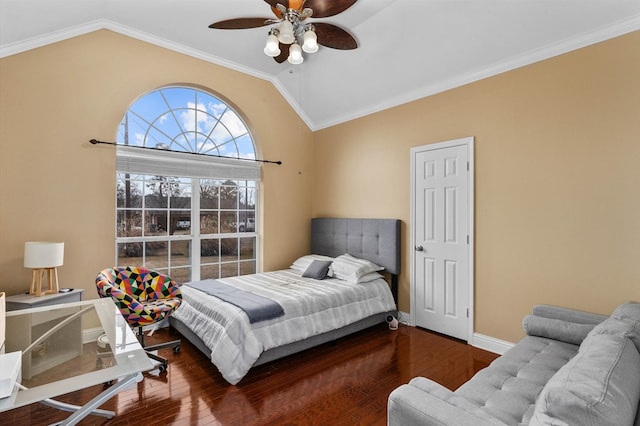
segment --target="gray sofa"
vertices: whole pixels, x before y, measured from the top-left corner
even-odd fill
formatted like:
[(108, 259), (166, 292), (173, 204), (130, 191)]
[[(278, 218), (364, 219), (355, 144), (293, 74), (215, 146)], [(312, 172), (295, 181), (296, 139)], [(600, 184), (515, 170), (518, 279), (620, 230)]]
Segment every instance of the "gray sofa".
[(388, 398), (388, 425), (454, 425), (458, 426), (507, 425), (556, 425), (605, 426), (640, 425), (640, 413), (638, 409), (640, 398), (640, 303), (629, 302), (617, 308), (610, 317), (545, 305), (536, 306), (522, 322), (527, 336), (454, 392), (426, 378), (418, 377), (394, 390)]

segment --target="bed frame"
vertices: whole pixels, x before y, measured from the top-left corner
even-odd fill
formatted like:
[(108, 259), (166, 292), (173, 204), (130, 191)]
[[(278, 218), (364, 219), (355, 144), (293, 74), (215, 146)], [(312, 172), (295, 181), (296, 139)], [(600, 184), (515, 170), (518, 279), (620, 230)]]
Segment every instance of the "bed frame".
[[(400, 220), (394, 219), (362, 219), (340, 218), (314, 218), (311, 222), (311, 253), (336, 257), (342, 254), (348, 253), (356, 257), (366, 259), (384, 267), (391, 276), (391, 288), (394, 299), (397, 303), (398, 276), (400, 271)], [(307, 339), (267, 350), (254, 362), (254, 367), (340, 338), (380, 323), (385, 322), (389, 315), (397, 316), (397, 311), (390, 311), (371, 316), (336, 330), (311, 337)], [(202, 340), (185, 325), (177, 319), (170, 317), (170, 324), (209, 358), (211, 351)]]

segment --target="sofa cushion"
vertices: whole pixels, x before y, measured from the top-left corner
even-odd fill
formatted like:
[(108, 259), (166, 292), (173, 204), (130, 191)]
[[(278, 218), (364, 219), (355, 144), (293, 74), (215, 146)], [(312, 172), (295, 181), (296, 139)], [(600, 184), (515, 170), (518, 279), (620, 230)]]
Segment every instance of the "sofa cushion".
[(547, 318), (531, 315), (526, 315), (523, 320), (523, 328), (527, 335), (544, 337), (579, 345), (580, 345), (587, 335), (595, 326), (595, 324), (582, 324), (556, 319)]
[(563, 342), (545, 338), (527, 336), (501, 356), (493, 361), (490, 366), (480, 371), (469, 381), (456, 390), (455, 394), (472, 402), (478, 407), (474, 413), (479, 416), (478, 411), (482, 411), (508, 425), (528, 424), (536, 398), (550, 378), (577, 353), (578, 346)]
[(640, 396), (640, 355), (632, 341), (628, 337), (634, 326), (616, 319), (610, 318), (593, 329), (581, 346), (577, 355), (556, 373), (545, 386), (536, 403), (531, 425), (565, 424), (570, 425), (596, 425), (600, 426), (633, 424)]
[(633, 325), (633, 328), (630, 333), (629, 336), (635, 344), (639, 352), (640, 350), (640, 303), (628, 302), (618, 307), (612, 314), (611, 318), (617, 319), (629, 323)]

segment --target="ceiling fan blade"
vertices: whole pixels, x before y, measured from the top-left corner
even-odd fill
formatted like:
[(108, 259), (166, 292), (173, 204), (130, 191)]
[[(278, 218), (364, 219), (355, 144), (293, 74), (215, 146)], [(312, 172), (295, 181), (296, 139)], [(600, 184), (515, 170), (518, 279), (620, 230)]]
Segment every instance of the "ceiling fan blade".
[(358, 46), (357, 42), (351, 34), (345, 30), (332, 24), (324, 23), (318, 23), (314, 22), (315, 31), (317, 36), (317, 40), (318, 44), (328, 47), (341, 50), (349, 50), (356, 49)]
[(289, 45), (283, 44), (284, 43), (279, 43), (279, 47), (281, 52), (278, 56), (274, 57), (274, 60), (279, 63), (283, 63), (288, 58), (289, 52)]
[(287, 0), (263, 0), (273, 8), (271, 9), (276, 9), (277, 11), (277, 4), (281, 4), (286, 7), (284, 8), (289, 8), (289, 1)]
[(307, 0), (304, 6), (313, 10), (312, 18), (323, 18), (333, 16), (343, 12), (355, 4), (357, 0)]
[(238, 18), (225, 20), (213, 23), (208, 28), (217, 29), (241, 29), (256, 28), (271, 24), (271, 22), (272, 18), (259, 18)]

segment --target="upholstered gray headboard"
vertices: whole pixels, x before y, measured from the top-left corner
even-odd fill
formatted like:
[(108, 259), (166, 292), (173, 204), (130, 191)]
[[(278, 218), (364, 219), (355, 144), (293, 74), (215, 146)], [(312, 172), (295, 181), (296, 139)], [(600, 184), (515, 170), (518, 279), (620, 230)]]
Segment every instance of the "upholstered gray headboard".
[(368, 219), (346, 218), (313, 218), (311, 224), (311, 252), (315, 254), (321, 254), (334, 257), (347, 253), (355, 257), (366, 259), (385, 268), (391, 274), (397, 276), (400, 272), (400, 220), (394, 219)]

